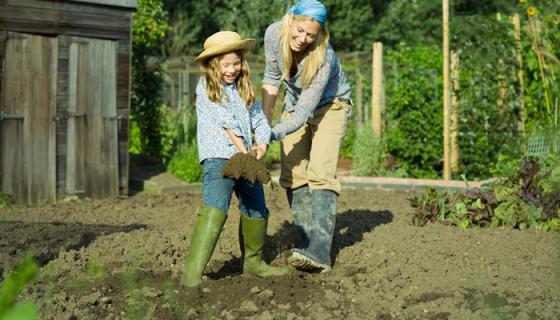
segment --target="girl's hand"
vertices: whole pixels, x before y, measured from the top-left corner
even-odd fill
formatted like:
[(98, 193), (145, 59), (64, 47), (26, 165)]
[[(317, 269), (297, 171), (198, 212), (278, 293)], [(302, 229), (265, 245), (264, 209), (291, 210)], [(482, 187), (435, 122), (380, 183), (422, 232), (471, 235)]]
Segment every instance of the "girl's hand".
[(251, 149), (255, 151), (256, 153), (256, 158), (257, 160), (261, 160), (264, 156), (265, 155), (268, 148), (268, 145), (266, 144), (261, 144), (259, 145), (253, 145)]

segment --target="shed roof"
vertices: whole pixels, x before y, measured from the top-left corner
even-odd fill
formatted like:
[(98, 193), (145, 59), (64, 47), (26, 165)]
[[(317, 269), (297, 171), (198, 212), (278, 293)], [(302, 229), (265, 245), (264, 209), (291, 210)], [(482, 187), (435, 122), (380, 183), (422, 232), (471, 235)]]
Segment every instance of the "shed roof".
[(75, 2), (87, 3), (96, 4), (110, 6), (124, 7), (127, 8), (137, 8), (137, 0), (68, 0), (66, 1)]

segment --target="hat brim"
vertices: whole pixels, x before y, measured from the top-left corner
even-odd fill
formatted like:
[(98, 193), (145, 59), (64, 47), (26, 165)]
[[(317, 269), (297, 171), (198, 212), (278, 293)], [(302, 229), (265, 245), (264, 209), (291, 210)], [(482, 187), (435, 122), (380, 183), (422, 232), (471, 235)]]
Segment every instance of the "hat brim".
[(194, 60), (196, 62), (200, 62), (208, 58), (225, 53), (240, 50), (246, 50), (254, 47), (256, 43), (256, 39), (246, 39), (222, 45), (217, 46), (207, 49), (198, 55)]

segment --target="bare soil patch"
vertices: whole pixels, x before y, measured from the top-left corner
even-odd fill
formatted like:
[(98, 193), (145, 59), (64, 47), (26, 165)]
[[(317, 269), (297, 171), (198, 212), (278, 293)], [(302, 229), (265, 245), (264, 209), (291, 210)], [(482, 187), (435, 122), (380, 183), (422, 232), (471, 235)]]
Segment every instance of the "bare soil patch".
[[(186, 290), (178, 285), (182, 267), (186, 255), (197, 209), (202, 203), (201, 194), (137, 195), (127, 199), (80, 200), (33, 208), (0, 208), (0, 273), (4, 276), (29, 249), (34, 251), (41, 265), (41, 273), (27, 288), (21, 298), (32, 301), (40, 307), (42, 319), (362, 319), (558, 319), (560, 310), (560, 233), (541, 233), (534, 231), (472, 229), (464, 231), (451, 226), (431, 225), (421, 228), (411, 225), (413, 210), (408, 200), (414, 195), (408, 192), (359, 189), (344, 189), (339, 199), (337, 222), (332, 253), (335, 263), (331, 274), (311, 274), (295, 271), (286, 276), (268, 279), (240, 275), (238, 233), (239, 213), (235, 199), (201, 287)], [(297, 238), (283, 189), (266, 187), (267, 201), (271, 214), (267, 242), (266, 259), (276, 265), (285, 265), (290, 248), (296, 243)]]

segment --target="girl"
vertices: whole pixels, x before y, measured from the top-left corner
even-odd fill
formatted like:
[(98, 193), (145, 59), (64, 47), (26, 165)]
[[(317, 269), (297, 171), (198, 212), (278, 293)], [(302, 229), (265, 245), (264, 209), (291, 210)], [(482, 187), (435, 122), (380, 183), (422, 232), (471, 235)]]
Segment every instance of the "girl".
[[(242, 256), (242, 273), (263, 277), (286, 274), (288, 269), (269, 266), (262, 260), (262, 256), (269, 212), (265, 204), (263, 185), (258, 182), (251, 184), (245, 180), (226, 179), (221, 176), (221, 169), (225, 162), (237, 152), (247, 153), (250, 149), (255, 150), (258, 159), (262, 158), (267, 150), (270, 136), (270, 128), (260, 105), (255, 100), (255, 93), (249, 79), (249, 68), (244, 56), (244, 51), (256, 45), (254, 39), (242, 39), (236, 32), (224, 31), (213, 34), (205, 41), (204, 50), (195, 60), (201, 64), (202, 75), (196, 88), (197, 136), (199, 160), (203, 167), (203, 183), (204, 205), (199, 211), (191, 241), (181, 284), (188, 287), (193, 287), (201, 283), (203, 272), (212, 254), (226, 219), (232, 193), (238, 197), (241, 216), (239, 231)], [(256, 144), (252, 146), (252, 131), (254, 131)]]
[(335, 176), (340, 145), (346, 130), (347, 120), (351, 109), (350, 88), (340, 64), (329, 42), (329, 33), (325, 25), (327, 18), (327, 9), (317, 0), (299, 0), (288, 12), (281, 21), (274, 23), (267, 28), (264, 41), (266, 64), (263, 82), (263, 108), (270, 124), (272, 108), (275, 104), (281, 83), (285, 85), (284, 109), (281, 122), (272, 129), (272, 140), (281, 140), (281, 170), (280, 185), (287, 190), (288, 199), (294, 218), (294, 222), (300, 231), (304, 242), (294, 250), (288, 261), (293, 266), (299, 269), (325, 272), (331, 270), (331, 261), (330, 254), (336, 215), (336, 200), (341, 187)]

